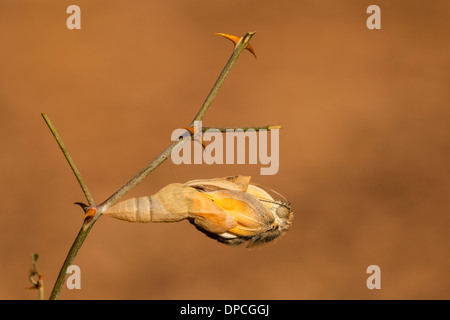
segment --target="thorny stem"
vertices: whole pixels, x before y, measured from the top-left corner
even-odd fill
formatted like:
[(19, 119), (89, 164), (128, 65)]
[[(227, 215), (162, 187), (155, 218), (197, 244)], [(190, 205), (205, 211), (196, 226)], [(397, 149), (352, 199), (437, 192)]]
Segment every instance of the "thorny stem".
[(174, 142), (168, 147), (133, 178), (130, 180), (122, 187), (101, 204), (97, 208), (97, 213), (94, 218), (96, 221), (101, 214), (133, 188), (147, 176), (151, 172), (164, 162), (170, 155), (173, 148), (185, 140), (181, 139)]
[[(186, 139), (180, 139), (174, 142), (135, 176), (105, 201), (96, 207), (97, 211), (95, 215), (92, 219), (86, 219), (83, 224), (63, 264), (49, 299), (52, 300), (57, 299), (64, 283), (67, 269), (72, 263), (88, 234), (94, 224), (105, 210), (116, 202), (146, 177), (169, 157), (173, 148), (179, 144), (184, 142)], [(203, 117), (214, 99), (227, 76), (240, 54), (245, 48), (248, 43), (255, 32), (249, 32), (238, 42), (232, 54), (211, 90), (205, 101), (192, 122), (191, 127), (194, 121), (200, 121)], [(43, 114), (44, 119), (55, 137), (80, 184), (91, 207), (94, 207), (94, 202), (87, 189), (78, 171), (52, 124), (48, 120), (47, 116)]]
[(210, 105), (215, 98), (219, 90), (227, 76), (237, 59), (241, 53), (245, 48), (254, 34), (256, 32), (248, 32), (237, 44), (231, 56), (226, 64), (223, 69), (217, 80), (194, 119), (192, 120), (191, 127), (195, 121), (200, 121), (204, 116)]

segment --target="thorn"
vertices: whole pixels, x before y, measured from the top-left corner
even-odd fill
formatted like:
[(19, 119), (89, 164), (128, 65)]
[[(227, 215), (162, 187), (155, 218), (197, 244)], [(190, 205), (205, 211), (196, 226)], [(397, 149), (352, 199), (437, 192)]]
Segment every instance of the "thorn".
[(78, 205), (82, 208), (84, 212), (87, 212), (89, 210), (89, 206), (88, 205), (81, 202), (75, 202), (74, 204)]
[(85, 215), (84, 218), (85, 223), (89, 223), (94, 217), (97, 211), (97, 209), (95, 208), (89, 208), (91, 209), (87, 210)]
[(197, 141), (202, 144), (203, 149), (207, 148), (206, 147), (202, 139), (200, 140), (196, 137), (195, 128), (194, 126), (192, 127), (187, 127), (183, 128), (186, 129), (191, 135), (194, 139), (194, 141)]
[(75, 202), (74, 204), (78, 205), (82, 208), (85, 213), (83, 220), (86, 222), (84, 223), (89, 223), (95, 215), (97, 211), (97, 209), (89, 206), (89, 205), (79, 202)]
[[(232, 35), (221, 33), (215, 33), (215, 35), (219, 35), (224, 37), (230, 40), (235, 44), (235, 49), (239, 41), (244, 37), (240, 37)], [(256, 54), (254, 50), (250, 44), (251, 43), (248, 43), (245, 49), (249, 51), (253, 54), (255, 58), (257, 58)]]

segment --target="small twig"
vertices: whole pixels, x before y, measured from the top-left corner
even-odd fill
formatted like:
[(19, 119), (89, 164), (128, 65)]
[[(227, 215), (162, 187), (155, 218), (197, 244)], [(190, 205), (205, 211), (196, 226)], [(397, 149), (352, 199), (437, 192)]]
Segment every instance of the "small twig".
[(260, 126), (240, 127), (202, 127), (202, 132), (204, 132), (208, 130), (217, 130), (221, 132), (225, 132), (230, 131), (230, 130), (235, 131), (239, 129), (244, 131), (251, 130), (259, 131), (262, 130), (276, 130), (284, 128), (280, 125), (267, 125), (265, 126)]
[(43, 113), (41, 114), (58, 144), (74, 174), (87, 200), (90, 206), (94, 206), (94, 201), (82, 177), (73, 160), (67, 150), (63, 142), (55, 128), (46, 114)]
[(44, 300), (44, 291), (43, 274), (39, 272), (37, 265), (38, 254), (34, 253), (32, 255), (32, 264), (33, 268), (30, 270), (29, 275), (29, 280), (33, 286), (29, 289), (37, 289), (39, 293), (39, 298), (40, 300)]
[(189, 126), (193, 126), (194, 122), (201, 120), (204, 116), (210, 105), (215, 98), (219, 90), (227, 76), (237, 59), (241, 53), (246, 47), (252, 37), (256, 32), (248, 32), (236, 45), (234, 50), (231, 56), (222, 71), (202, 106), (195, 117)]
[[(96, 212), (94, 216), (84, 220), (83, 224), (63, 264), (50, 296), (50, 300), (57, 299), (63, 285), (67, 270), (74, 260), (78, 252), (92, 227), (104, 211), (116, 202), (140, 182), (167, 159), (170, 155), (173, 148), (179, 144), (184, 142), (184, 138), (174, 142), (135, 176), (111, 196), (101, 204), (95, 208)], [(244, 50), (254, 33), (249, 31), (236, 46), (230, 58), (226, 64), (219, 77), (193, 121), (191, 127), (194, 121), (200, 121), (203, 117), (217, 94), (221, 86), (240, 54)], [(82, 188), (91, 207), (94, 207), (94, 202), (87, 189), (78, 171), (59, 137), (47, 117), (43, 113), (43, 116), (51, 130), (73, 170)]]

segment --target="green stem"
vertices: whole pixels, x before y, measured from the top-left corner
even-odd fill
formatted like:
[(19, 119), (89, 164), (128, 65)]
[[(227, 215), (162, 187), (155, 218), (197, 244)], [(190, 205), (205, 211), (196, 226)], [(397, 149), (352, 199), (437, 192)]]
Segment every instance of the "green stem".
[(219, 90), (231, 69), (241, 53), (245, 48), (252, 37), (256, 32), (248, 32), (236, 45), (234, 50), (231, 56), (226, 64), (223, 69), (216, 82), (204, 102), (202, 106), (193, 120), (190, 126), (193, 126), (194, 122), (201, 120), (204, 116), (210, 105), (215, 98)]
[(99, 216), (106, 210), (115, 203), (129, 191), (135, 187), (139, 183), (144, 179), (154, 170), (166, 160), (170, 156), (173, 149), (179, 144), (184, 142), (184, 139), (181, 139), (174, 142), (144, 168), (140, 172), (117, 191), (106, 200), (97, 207), (97, 213), (94, 219), (98, 219)]
[(44, 291), (44, 287), (43, 276), (39, 271), (37, 264), (38, 254), (34, 253), (32, 255), (32, 264), (33, 268), (30, 271), (29, 275), (29, 279), (32, 284), (34, 288), (38, 290), (39, 298), (39, 300), (44, 300), (45, 298)]
[(73, 160), (67, 150), (63, 142), (55, 128), (46, 114), (43, 113), (41, 114), (58, 144), (71, 168), (84, 194), (90, 206), (94, 206), (94, 201), (82, 177)]
[(58, 298), (59, 294), (64, 283), (68, 267), (72, 264), (81, 247), (94, 224), (94, 220), (88, 223), (84, 222), (73, 244), (72, 245), (60, 271), (49, 299), (54, 300)]

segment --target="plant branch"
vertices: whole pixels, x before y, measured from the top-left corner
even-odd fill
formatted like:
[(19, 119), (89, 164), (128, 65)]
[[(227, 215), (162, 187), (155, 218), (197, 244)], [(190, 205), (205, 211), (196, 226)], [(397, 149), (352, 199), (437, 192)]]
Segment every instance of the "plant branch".
[(37, 265), (38, 254), (34, 253), (32, 255), (32, 264), (33, 268), (30, 270), (29, 275), (29, 280), (33, 286), (29, 289), (37, 289), (39, 293), (39, 297), (40, 301), (45, 299), (44, 295), (44, 291), (43, 274), (39, 272)]
[(72, 158), (68, 152), (63, 142), (51, 121), (45, 113), (41, 114), (50, 130), (59, 146), (71, 168), (84, 194), (90, 206), (94, 206), (94, 201), (83, 179)]
[[(105, 210), (116, 202), (146, 177), (169, 157), (174, 147), (184, 142), (186, 139), (179, 139), (171, 144), (158, 156), (136, 175), (105, 201), (95, 208), (96, 212), (94, 216), (90, 219), (85, 219), (81, 228), (66, 258), (56, 281), (50, 297), (50, 300), (57, 299), (65, 280), (67, 269), (73, 262), (84, 241), (94, 224)], [(203, 117), (214, 99), (227, 76), (240, 54), (244, 49), (255, 32), (248, 32), (237, 44), (231, 56), (222, 71), (220, 75), (194, 119), (191, 125), (192, 126), (194, 121), (200, 121)], [(53, 134), (76, 176), (87, 198), (91, 208), (94, 208), (94, 203), (79, 173), (56, 132), (45, 114), (43, 116), (50, 128)]]
[(97, 213), (94, 219), (98, 219), (99, 216), (106, 210), (115, 203), (128, 192), (144, 179), (154, 170), (166, 160), (170, 156), (173, 149), (179, 144), (185, 141), (181, 139), (174, 142), (144, 168), (134, 177), (101, 204), (97, 208)]
[(94, 223), (92, 222), (89, 223), (85, 220), (74, 242), (71, 247), (67, 256), (61, 268), (53, 289), (50, 296), (49, 300), (54, 300), (58, 297), (65, 280), (66, 273), (68, 268), (73, 262), (89, 232), (92, 227), (93, 227)]
[(246, 47), (252, 37), (256, 32), (249, 32), (244, 36), (240, 40), (236, 45), (234, 50), (231, 56), (222, 71), (217, 80), (206, 99), (195, 117), (190, 125), (193, 126), (194, 122), (201, 120), (204, 116), (210, 105), (215, 98), (219, 90), (231, 69), (241, 53)]
[(259, 131), (262, 130), (276, 130), (284, 128), (280, 125), (267, 125), (265, 126), (259, 126), (239, 127), (202, 127), (202, 132), (204, 132), (208, 130), (217, 130), (221, 132), (227, 132), (228, 130), (232, 130), (234, 131), (239, 129), (244, 131), (251, 130)]

